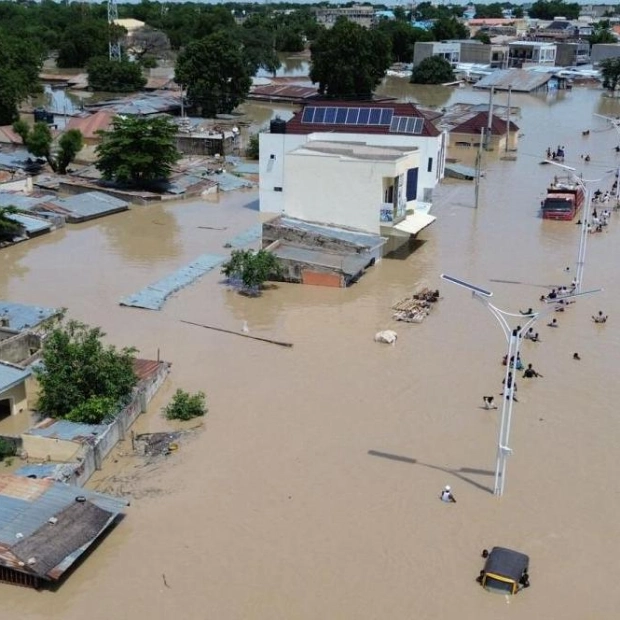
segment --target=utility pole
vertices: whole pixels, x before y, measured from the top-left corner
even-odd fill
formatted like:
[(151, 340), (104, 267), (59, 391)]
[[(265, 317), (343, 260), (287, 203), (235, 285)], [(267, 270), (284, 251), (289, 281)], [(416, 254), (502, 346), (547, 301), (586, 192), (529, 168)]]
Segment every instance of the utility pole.
[(481, 174), (482, 156), (482, 151), (484, 139), (484, 127), (481, 127), (479, 146), (478, 151), (476, 156), (475, 173), (475, 208), (478, 208), (479, 202), (479, 190)]
[(509, 85), (508, 90), (507, 108), (506, 119), (506, 131), (505, 150), (506, 155), (509, 149), (510, 129), (511, 105), (511, 85)]
[(115, 61), (120, 61), (122, 58), (121, 46), (120, 42), (114, 33), (115, 24), (118, 19), (118, 8), (116, 0), (108, 0), (107, 4), (108, 14), (109, 42), (109, 59)]
[(491, 130), (492, 126), (493, 104), (494, 91), (494, 87), (491, 87), (490, 92), (489, 107), (487, 123), (487, 132), (485, 138), (485, 143), (484, 147), (487, 151), (489, 147), (489, 141), (492, 134)]

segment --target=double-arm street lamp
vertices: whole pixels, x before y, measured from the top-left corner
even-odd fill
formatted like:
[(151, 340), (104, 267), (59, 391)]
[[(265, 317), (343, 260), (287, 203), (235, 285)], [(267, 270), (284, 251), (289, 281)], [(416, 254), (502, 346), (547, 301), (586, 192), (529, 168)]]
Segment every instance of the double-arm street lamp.
[[(563, 296), (559, 299), (549, 300), (546, 308), (539, 312), (534, 312), (525, 315), (507, 312), (493, 305), (489, 300), (494, 294), (478, 286), (445, 274), (441, 274), (442, 279), (472, 291), (472, 296), (484, 304), (498, 321), (506, 338), (508, 346), (500, 422), (498, 434), (496, 464), (493, 494), (500, 497), (504, 494), (505, 485), (507, 458), (512, 452), (509, 446), (512, 411), (516, 381), (517, 361), (522, 337), (537, 320), (556, 310), (560, 301), (591, 294), (603, 289), (599, 289)], [(508, 321), (508, 317), (517, 317), (525, 323), (512, 329)]]
[[(576, 284), (574, 288), (575, 292), (580, 293), (582, 289), (583, 277), (585, 266), (586, 252), (588, 233), (588, 224), (591, 215), (592, 197), (591, 184), (600, 182), (603, 179), (591, 179), (589, 180), (580, 178), (576, 173), (576, 168), (548, 160), (547, 160), (547, 163), (566, 170), (570, 172), (573, 180), (583, 189), (585, 196), (585, 205), (582, 217), (580, 232), (579, 246), (576, 264), (576, 274), (575, 276)], [(613, 170), (606, 173), (616, 172)]]

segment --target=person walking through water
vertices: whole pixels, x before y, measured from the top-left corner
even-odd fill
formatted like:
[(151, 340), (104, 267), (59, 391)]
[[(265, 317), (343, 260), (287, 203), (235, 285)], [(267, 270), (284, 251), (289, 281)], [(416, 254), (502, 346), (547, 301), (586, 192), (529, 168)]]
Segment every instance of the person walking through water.
[(440, 495), (441, 502), (442, 501), (448, 503), (456, 503), (456, 500), (454, 496), (451, 491), (451, 487), (447, 484), (442, 491)]
[(525, 370), (523, 376), (525, 378), (543, 377), (542, 376), (542, 375), (533, 369), (533, 367), (531, 363), (530, 363)]

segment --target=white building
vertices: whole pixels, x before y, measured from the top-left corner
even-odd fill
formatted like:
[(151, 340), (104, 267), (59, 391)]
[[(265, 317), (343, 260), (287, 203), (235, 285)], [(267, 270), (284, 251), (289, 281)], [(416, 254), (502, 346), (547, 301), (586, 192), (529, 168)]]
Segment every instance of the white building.
[(508, 68), (521, 68), (528, 65), (533, 65), (554, 66), (556, 62), (557, 47), (555, 43), (528, 41), (513, 41), (508, 44)]
[(433, 56), (438, 56), (450, 62), (453, 66), (461, 62), (461, 41), (439, 41), (423, 42), (417, 41), (414, 46), (414, 51), (413, 66), (416, 67), (424, 60)]
[(444, 174), (446, 137), (411, 104), (388, 102), (375, 103), (317, 102), (308, 104), (289, 121), (272, 121), (270, 133), (260, 133), (260, 210), (307, 220), (357, 228), (364, 231), (385, 236), (407, 236), (416, 233), (435, 219), (428, 214), (434, 188)]

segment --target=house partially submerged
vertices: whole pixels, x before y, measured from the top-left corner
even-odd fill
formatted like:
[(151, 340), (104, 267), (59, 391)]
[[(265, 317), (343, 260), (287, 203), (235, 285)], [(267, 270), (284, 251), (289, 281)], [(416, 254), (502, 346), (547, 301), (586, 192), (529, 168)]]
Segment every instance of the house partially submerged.
[(21, 412), (27, 408), (27, 400), (25, 382), (31, 374), (31, 370), (26, 368), (22, 368), (16, 365), (0, 361), (0, 420), (4, 419)]
[(520, 69), (516, 68), (503, 70), (496, 70), (481, 79), (474, 84), (474, 88), (490, 90), (492, 88), (497, 91), (528, 92), (546, 92), (546, 91), (566, 88), (568, 80), (560, 75), (560, 70), (549, 67), (547, 71), (540, 71)]
[(381, 259), (383, 246), (386, 240), (378, 235), (368, 234), (361, 231), (333, 226), (286, 217), (278, 217), (263, 224), (262, 247), (270, 251), (279, 259), (284, 271), (283, 280), (288, 282), (335, 287), (346, 287), (357, 281), (363, 274), (365, 270)]
[(46, 582), (55, 582), (60, 580), (68, 569), (99, 539), (112, 527), (128, 505), (129, 501), (48, 480), (38, 480), (15, 475), (0, 475), (0, 581), (17, 585), (39, 588)]
[(146, 411), (149, 403), (170, 372), (170, 364), (162, 361), (135, 359), (134, 370), (139, 380), (131, 396), (130, 402), (108, 423), (96, 424), (85, 424), (47, 418), (21, 435), (22, 448), (29, 461), (51, 463), (65, 466), (53, 468), (53, 473), (43, 469), (43, 475), (51, 475), (59, 480), (80, 486), (86, 483), (95, 470), (99, 469), (103, 461), (119, 441), (123, 439), (138, 416)]
[(481, 139), (488, 150), (499, 150), (507, 148), (513, 150), (517, 148), (519, 127), (513, 121), (507, 121), (492, 113), (489, 120), (489, 111), (485, 112), (479, 112), (472, 117), (465, 120), (452, 128), (450, 132), (451, 144), (458, 146), (479, 146)]

